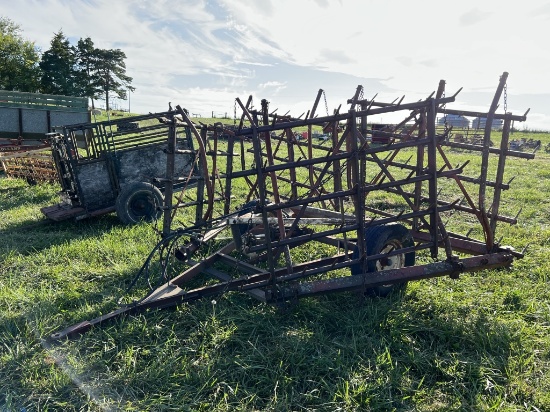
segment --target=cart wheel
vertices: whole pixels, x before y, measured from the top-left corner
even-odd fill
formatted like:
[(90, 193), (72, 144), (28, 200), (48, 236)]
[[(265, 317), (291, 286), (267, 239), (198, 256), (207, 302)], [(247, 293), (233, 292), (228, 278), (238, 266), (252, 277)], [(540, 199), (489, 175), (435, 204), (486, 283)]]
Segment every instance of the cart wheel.
[(159, 207), (163, 205), (164, 201), (163, 196), (159, 189), (150, 183), (140, 182), (135, 182), (123, 189), (117, 198), (116, 203), (116, 210), (118, 218), (125, 224), (135, 224), (143, 220), (148, 222), (161, 218), (162, 212)]
[[(367, 251), (368, 255), (373, 255), (387, 253), (395, 250), (414, 246), (414, 242), (407, 228), (400, 224), (390, 224), (388, 225), (375, 226), (367, 229), (365, 235)], [(383, 258), (375, 261), (373, 260), (367, 262), (367, 272), (381, 271), (415, 265), (415, 251), (396, 255), (387, 258)], [(406, 286), (407, 282), (383, 285), (367, 289), (366, 294), (383, 297), (388, 296), (391, 292), (404, 289)], [(351, 271), (352, 275), (357, 275), (362, 273), (361, 265), (351, 265)], [(353, 254), (353, 259), (359, 258), (359, 252), (356, 245)]]
[[(231, 225), (231, 231), (234, 242), (237, 250), (241, 250), (242, 246), (242, 237), (246, 232), (252, 228), (252, 225), (246, 224), (241, 224), (237, 225)], [(240, 217), (252, 211), (260, 201), (256, 199), (248, 202), (240, 206), (237, 216)]]

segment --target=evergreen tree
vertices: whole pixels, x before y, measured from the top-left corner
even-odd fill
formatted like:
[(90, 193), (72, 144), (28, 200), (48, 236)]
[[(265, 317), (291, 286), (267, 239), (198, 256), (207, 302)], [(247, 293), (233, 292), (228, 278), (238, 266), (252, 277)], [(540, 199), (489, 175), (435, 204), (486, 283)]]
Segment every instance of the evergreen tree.
[(68, 40), (60, 29), (59, 33), (55, 33), (50, 45), (50, 49), (43, 54), (40, 64), (40, 68), (42, 69), (41, 88), (42, 93), (72, 96), (78, 96), (82, 94), (79, 85), (79, 76), (76, 67), (76, 52), (74, 47), (70, 45)]
[(132, 77), (126, 75), (126, 66), (124, 60), (126, 57), (125, 53), (119, 49), (96, 49), (97, 59), (97, 65), (98, 81), (105, 96), (106, 106), (106, 110), (109, 110), (109, 99), (113, 94), (122, 99), (127, 99), (127, 90), (133, 91), (136, 89), (130, 85), (132, 81)]
[(80, 95), (85, 96), (91, 99), (92, 108), (95, 108), (94, 100), (98, 98), (102, 94), (103, 90), (101, 86), (100, 77), (98, 66), (98, 49), (95, 48), (92, 39), (88, 37), (78, 41), (76, 49), (77, 63), (78, 79), (79, 87), (81, 91)]
[(127, 90), (134, 92), (135, 88), (131, 86), (132, 78), (126, 74), (125, 53), (119, 49), (99, 49), (95, 47), (91, 38), (80, 39), (76, 47), (72, 46), (61, 30), (55, 34), (50, 43), (50, 48), (39, 57), (39, 52), (32, 42), (23, 39), (20, 34), (20, 27), (7, 18), (0, 17), (0, 89), (26, 91), (73, 96), (84, 96), (90, 98), (94, 107), (94, 100), (103, 94), (109, 111), (109, 100), (113, 95), (123, 99), (127, 99)]
[(40, 82), (39, 51), (33, 42), (23, 39), (21, 35), (21, 30), (19, 26), (9, 19), (0, 16), (0, 89), (27, 92), (34, 92), (38, 91)]

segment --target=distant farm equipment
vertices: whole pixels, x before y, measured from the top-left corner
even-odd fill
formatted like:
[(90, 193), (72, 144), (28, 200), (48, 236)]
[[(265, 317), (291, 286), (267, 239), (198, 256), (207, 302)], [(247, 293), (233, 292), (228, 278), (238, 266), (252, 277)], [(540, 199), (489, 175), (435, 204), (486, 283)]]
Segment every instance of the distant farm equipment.
[(25, 179), (31, 183), (42, 181), (53, 182), (57, 179), (54, 165), (49, 150), (49, 143), (46, 138), (46, 134), (54, 131), (55, 126), (90, 121), (87, 98), (8, 91), (0, 90), (0, 164), (8, 176)]
[(518, 151), (527, 150), (536, 150), (540, 149), (541, 145), (542, 144), (540, 140), (536, 140), (531, 138), (527, 139), (525, 138), (521, 138), (519, 139), (513, 139), (510, 143), (510, 149), (513, 150), (520, 150)]

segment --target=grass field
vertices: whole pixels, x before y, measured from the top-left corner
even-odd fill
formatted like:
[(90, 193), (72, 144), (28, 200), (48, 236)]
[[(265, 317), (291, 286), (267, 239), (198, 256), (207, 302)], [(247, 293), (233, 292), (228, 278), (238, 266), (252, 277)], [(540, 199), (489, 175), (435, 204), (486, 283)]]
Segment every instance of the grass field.
[[(543, 151), (533, 160), (510, 159), (507, 177), (517, 176), (503, 203), (502, 213), (513, 216), (522, 207), (518, 225), (498, 227), (504, 242), (520, 250), (528, 246), (525, 258), (516, 262), (512, 268), (461, 276), (459, 280), (443, 278), (410, 283), (404, 294), (384, 299), (360, 299), (350, 292), (303, 300), (286, 312), (255, 301), (238, 292), (165, 311), (124, 318), (54, 346), (43, 339), (58, 329), (112, 310), (158, 238), (147, 223), (125, 228), (113, 214), (77, 222), (43, 224), (39, 208), (58, 202), (56, 185), (29, 186), (23, 181), (0, 177), (0, 411), (78, 411), (82, 410), (169, 411), (271, 411), (369, 411), (550, 411), (550, 292), (548, 288), (550, 264), (545, 262), (550, 252), (550, 155)], [(465, 233), (471, 223), (458, 220), (455, 230)], [(538, 134), (532, 137), (550, 143), (550, 134)], [(139, 298), (143, 290), (135, 290), (133, 297)], [(465, 155), (455, 154), (460, 163)]]

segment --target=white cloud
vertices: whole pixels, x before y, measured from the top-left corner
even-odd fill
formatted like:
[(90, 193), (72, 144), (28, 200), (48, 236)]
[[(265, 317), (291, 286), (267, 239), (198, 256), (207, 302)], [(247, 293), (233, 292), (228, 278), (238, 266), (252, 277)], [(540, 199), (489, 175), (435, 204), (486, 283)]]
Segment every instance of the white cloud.
[(269, 82), (261, 83), (257, 86), (262, 92), (266, 92), (271, 94), (272, 95), (276, 95), (281, 91), (287, 87), (286, 83), (282, 82), (274, 81), (267, 81)]
[(460, 15), (459, 21), (462, 26), (469, 26), (477, 24), (482, 22), (486, 19), (492, 14), (491, 12), (479, 10), (478, 8), (474, 8)]
[[(550, 15), (546, 0), (531, 0), (529, 4), (514, 2), (463, 0), (460, 4), (429, 0), (420, 3), (408, 1), (345, 0), (334, 2), (323, 0), (285, 0), (254, 2), (242, 0), (182, 0), (178, 2), (133, 0), (0, 0), (1, 12), (21, 25), (25, 37), (35, 40), (45, 51), (54, 33), (61, 29), (71, 40), (89, 36), (101, 48), (121, 48), (127, 55), (128, 74), (133, 77), (137, 92), (132, 95), (132, 107), (145, 112), (179, 99), (203, 108), (210, 97), (212, 106), (232, 106), (234, 97), (257, 93), (278, 95), (280, 107), (294, 107), (301, 101), (309, 109), (314, 98), (311, 77), (315, 68), (325, 74), (313, 77), (322, 82), (315, 87), (334, 90), (331, 95), (344, 99), (354, 93), (350, 81), (362, 82), (366, 79), (377, 79), (388, 89), (367, 91), (389, 101), (405, 93), (408, 102), (424, 97), (437, 88), (440, 79), (446, 79), (449, 92), (464, 86), (464, 91), (494, 90), (503, 71), (510, 71), (508, 95), (537, 95), (550, 92), (550, 81), (547, 74), (550, 58), (546, 52), (547, 25), (539, 24)], [(550, 104), (538, 98), (532, 116), (540, 126), (550, 129)], [(280, 71), (280, 63), (304, 70)], [(348, 76), (346, 84), (337, 85), (344, 75)]]

